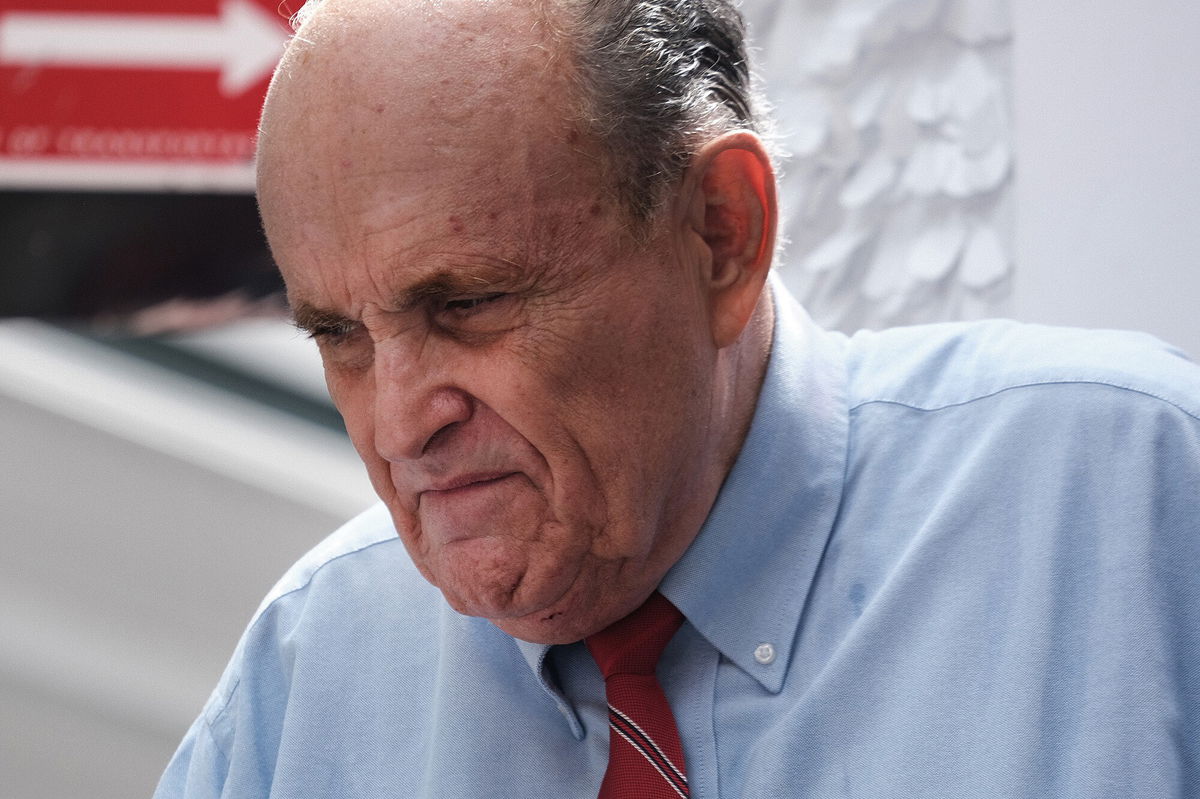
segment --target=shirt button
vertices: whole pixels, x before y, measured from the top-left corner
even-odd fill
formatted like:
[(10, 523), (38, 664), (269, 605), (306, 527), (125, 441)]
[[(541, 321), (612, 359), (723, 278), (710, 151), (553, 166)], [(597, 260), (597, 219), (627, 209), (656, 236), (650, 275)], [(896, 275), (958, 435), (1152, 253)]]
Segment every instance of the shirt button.
[(775, 650), (772, 644), (768, 643), (762, 643), (754, 650), (754, 657), (757, 662), (762, 665), (769, 665), (775, 660), (776, 654)]

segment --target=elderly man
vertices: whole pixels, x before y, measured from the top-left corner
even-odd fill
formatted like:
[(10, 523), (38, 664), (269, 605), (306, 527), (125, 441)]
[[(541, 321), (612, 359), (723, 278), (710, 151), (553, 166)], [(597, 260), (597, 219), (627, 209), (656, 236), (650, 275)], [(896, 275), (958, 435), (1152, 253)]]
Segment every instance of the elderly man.
[(772, 164), (759, 137), (737, 14), (721, 0), (327, 0), (308, 12), (274, 79), (262, 121), (259, 192), (264, 224), (297, 320), (319, 343), (331, 392), (382, 501), (304, 557), (269, 595), (159, 786), (159, 797), (798, 796), (1107, 797), (1200, 795), (1200, 535), (1200, 374), (1183, 358), (1146, 337), (1027, 328), (1006, 322), (844, 336), (821, 332), (771, 279), (776, 209)]

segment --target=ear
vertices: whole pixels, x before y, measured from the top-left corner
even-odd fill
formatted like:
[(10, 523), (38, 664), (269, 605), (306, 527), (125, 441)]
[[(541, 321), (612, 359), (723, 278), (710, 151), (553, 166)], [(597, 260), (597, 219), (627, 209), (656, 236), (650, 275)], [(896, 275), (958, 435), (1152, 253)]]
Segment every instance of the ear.
[(754, 133), (739, 131), (723, 135), (705, 145), (695, 157), (685, 174), (681, 191), (684, 232), (707, 292), (713, 340), (720, 349), (737, 340), (750, 320), (763, 289), (772, 261), (778, 212), (774, 172), (762, 141)]

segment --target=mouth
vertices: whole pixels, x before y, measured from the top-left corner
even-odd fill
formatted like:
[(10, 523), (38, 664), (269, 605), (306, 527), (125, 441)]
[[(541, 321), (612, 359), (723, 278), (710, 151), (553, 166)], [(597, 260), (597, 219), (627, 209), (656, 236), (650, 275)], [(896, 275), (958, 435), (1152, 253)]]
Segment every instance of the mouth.
[(517, 472), (488, 472), (460, 475), (435, 482), (431, 487), (422, 492), (423, 495), (448, 497), (460, 493), (492, 485), (518, 474)]
[(418, 502), (418, 512), (421, 516), (423, 533), (433, 541), (444, 545), (462, 541), (485, 538), (499, 530), (506, 530), (511, 526), (504, 521), (519, 488), (521, 472), (489, 472), (459, 475), (438, 481), (421, 493)]

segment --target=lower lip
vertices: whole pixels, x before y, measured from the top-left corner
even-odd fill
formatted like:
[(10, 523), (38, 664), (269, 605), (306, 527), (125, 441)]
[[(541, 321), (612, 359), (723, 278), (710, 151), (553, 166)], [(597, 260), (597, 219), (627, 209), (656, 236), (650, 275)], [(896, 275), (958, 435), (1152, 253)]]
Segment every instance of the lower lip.
[(503, 526), (504, 512), (514, 498), (511, 488), (517, 484), (520, 473), (510, 473), (492, 479), (475, 482), (451, 489), (425, 491), (421, 497), (419, 511), (425, 533), (443, 544), (485, 537), (496, 531), (498, 525)]
[(441, 490), (428, 490), (424, 492), (426, 496), (437, 497), (453, 497), (467, 494), (482, 489), (494, 486), (512, 477), (516, 477), (516, 472), (498, 476), (494, 478), (472, 482), (464, 485), (453, 488)]

